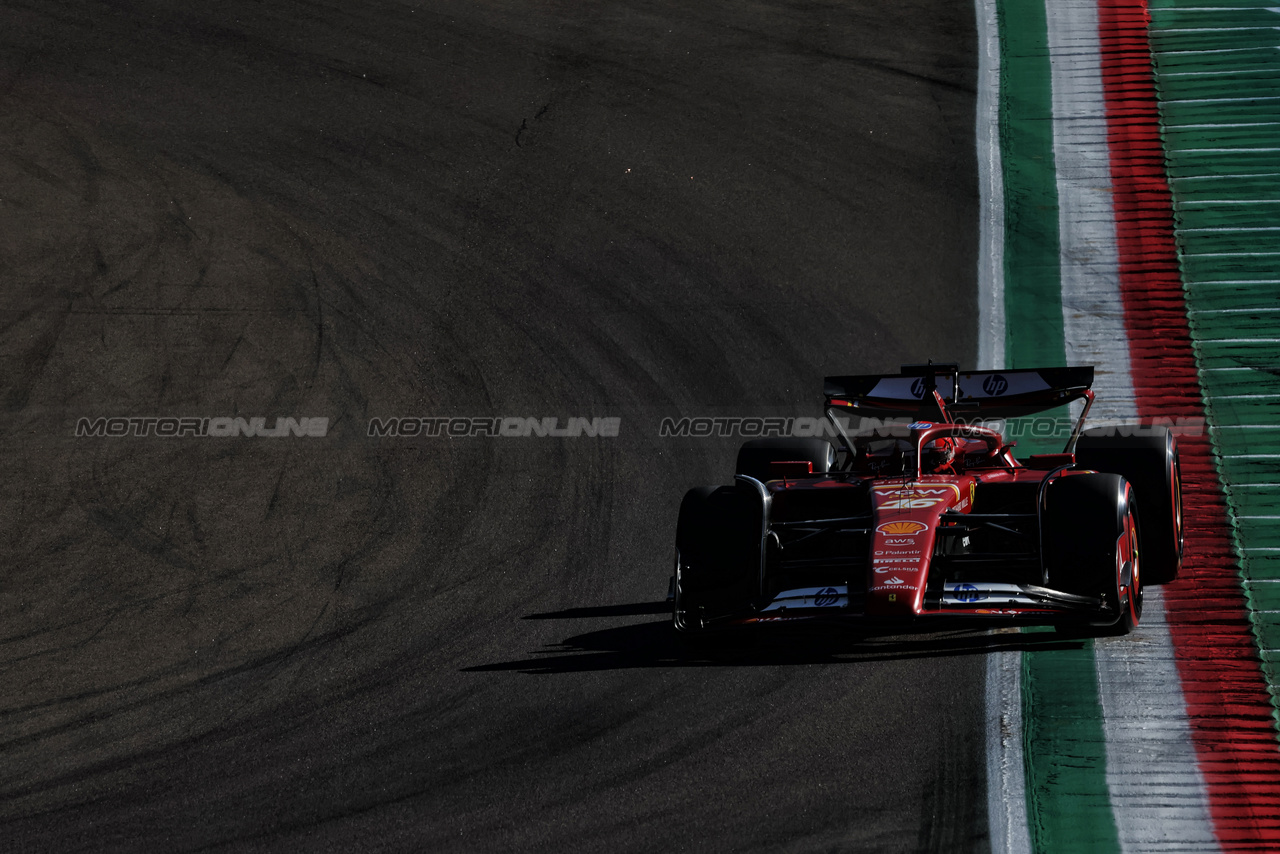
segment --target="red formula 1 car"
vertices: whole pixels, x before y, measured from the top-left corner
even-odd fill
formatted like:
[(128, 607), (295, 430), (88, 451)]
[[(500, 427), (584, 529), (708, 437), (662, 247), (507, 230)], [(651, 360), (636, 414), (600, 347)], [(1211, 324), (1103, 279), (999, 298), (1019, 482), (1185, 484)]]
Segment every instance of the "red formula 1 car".
[[(1127, 633), (1141, 618), (1144, 584), (1170, 582), (1178, 573), (1182, 558), (1181, 490), (1177, 446), (1168, 429), (1082, 429), (1093, 398), (1091, 367), (960, 373), (955, 365), (904, 366), (898, 375), (827, 377), (826, 413), (838, 446), (821, 438), (756, 439), (740, 447), (734, 486), (693, 488), (683, 499), (677, 528), (675, 570), (670, 587), (675, 630), (695, 634), (733, 626), (832, 618), (887, 630), (919, 630), (957, 620), (1049, 624), (1071, 631)], [(1043, 412), (1079, 400), (1086, 401), (1063, 452), (1017, 459), (1001, 433), (975, 423)], [(841, 420), (872, 421), (872, 429), (846, 430)]]

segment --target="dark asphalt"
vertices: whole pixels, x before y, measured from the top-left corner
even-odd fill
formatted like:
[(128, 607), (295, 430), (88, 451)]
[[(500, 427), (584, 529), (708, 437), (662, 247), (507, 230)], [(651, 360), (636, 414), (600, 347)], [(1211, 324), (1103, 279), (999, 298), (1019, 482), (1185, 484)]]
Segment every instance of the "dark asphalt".
[[(671, 638), (663, 607), (678, 501), (687, 487), (729, 479), (737, 439), (660, 439), (664, 415), (817, 415), (823, 374), (884, 370), (930, 357), (974, 363), (977, 196), (973, 124), (976, 57), (971, 5), (928, 2), (678, 2), (674, 0), (190, 3), (7, 0), (0, 8), (0, 514), (0, 848), (11, 850), (798, 850), (955, 851), (986, 847), (982, 681), (989, 638), (956, 636), (859, 643), (848, 637), (771, 638), (740, 650), (686, 651)], [(367, 438), (369, 417), (438, 416), (620, 417), (618, 438)], [(326, 438), (75, 437), (77, 419), (104, 417), (330, 417)]]

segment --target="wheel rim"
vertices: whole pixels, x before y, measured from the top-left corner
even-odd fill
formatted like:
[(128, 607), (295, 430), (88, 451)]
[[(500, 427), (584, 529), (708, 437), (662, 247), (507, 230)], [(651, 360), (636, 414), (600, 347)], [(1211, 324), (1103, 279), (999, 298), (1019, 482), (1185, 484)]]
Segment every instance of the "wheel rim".
[(685, 612), (683, 608), (682, 579), (680, 553), (677, 548), (675, 555), (673, 601), (673, 625), (679, 631), (685, 631), (688, 627)]
[(1182, 558), (1184, 545), (1183, 528), (1183, 518), (1180, 464), (1176, 452), (1175, 445), (1172, 467), (1172, 496), (1174, 535), (1176, 544), (1177, 559), (1180, 564)]
[(683, 569), (678, 549), (676, 555), (675, 580), (672, 615), (674, 628), (678, 631), (686, 633), (699, 631), (702, 627), (701, 619), (697, 613), (690, 613), (685, 607), (685, 598), (683, 590)]
[[(1122, 544), (1118, 558), (1119, 570), (1121, 618), (1136, 626), (1142, 614), (1144, 593), (1142, 584), (1138, 529), (1131, 505), (1125, 516)], [(1128, 583), (1124, 584), (1123, 569), (1126, 564), (1130, 567)]]

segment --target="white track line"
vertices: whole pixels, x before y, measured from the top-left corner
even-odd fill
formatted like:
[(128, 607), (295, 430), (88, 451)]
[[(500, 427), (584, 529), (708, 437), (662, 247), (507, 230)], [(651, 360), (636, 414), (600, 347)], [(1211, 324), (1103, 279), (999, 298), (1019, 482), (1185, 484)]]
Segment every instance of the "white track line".
[[(980, 198), (980, 254), (978, 284), (978, 370), (999, 370), (1005, 368), (1005, 326), (1003, 272), (1004, 204), (1001, 154), (999, 144), (999, 98), (1000, 46), (996, 12), (998, 0), (975, 0), (979, 56), (976, 128)], [(992, 854), (1026, 854), (1032, 850), (1027, 820), (1021, 708), (1021, 652), (998, 651), (988, 654), (985, 689), (987, 713), (986, 735), (988, 822)]]
[[(1046, 0), (1052, 74), (1055, 160), (1059, 197), (1063, 316), (1067, 363), (1096, 365), (1094, 388), (1098, 396), (1090, 417), (1093, 423), (1125, 422), (1137, 419), (1119, 275), (1096, 0)], [(1123, 852), (1166, 851), (1176, 841), (1182, 850), (1217, 851), (1204, 782), (1196, 758), (1160, 590), (1149, 590), (1141, 627), (1133, 636), (1095, 641), (1095, 659), (1106, 740), (1107, 784)]]
[(996, 14), (997, 0), (975, 0), (979, 37), (976, 133), (980, 191), (978, 311), (978, 346), (977, 365), (979, 370), (1000, 370), (1005, 368), (1005, 330), (1003, 245), (1005, 224), (1002, 161), (999, 137), (1000, 46)]
[(986, 679), (987, 725), (987, 773), (988, 819), (992, 854), (1023, 854), (1031, 851), (1026, 809), (1025, 774), (1022, 745), (1022, 703), (1020, 679), (1021, 653), (1016, 651), (999, 651), (988, 654)]

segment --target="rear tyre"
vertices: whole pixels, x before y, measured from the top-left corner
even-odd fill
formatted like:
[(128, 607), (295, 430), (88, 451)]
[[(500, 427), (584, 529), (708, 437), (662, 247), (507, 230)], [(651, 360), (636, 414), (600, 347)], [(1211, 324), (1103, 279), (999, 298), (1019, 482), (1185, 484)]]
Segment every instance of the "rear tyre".
[(1141, 544), (1148, 584), (1164, 584), (1175, 580), (1181, 568), (1183, 553), (1182, 494), (1179, 457), (1175, 437), (1165, 428), (1151, 435), (1133, 436), (1105, 435), (1115, 428), (1096, 428), (1082, 433), (1076, 447), (1077, 467), (1122, 475), (1130, 483), (1139, 500), (1140, 514), (1137, 519), (1143, 539)]
[(1060, 628), (1068, 633), (1094, 633), (1101, 627), (1105, 633), (1128, 634), (1140, 622), (1143, 605), (1143, 575), (1140, 562), (1138, 506), (1131, 485), (1119, 475), (1100, 473), (1065, 475), (1048, 484), (1043, 520), (1042, 543), (1048, 587), (1069, 593), (1103, 599), (1103, 610), (1093, 620), (1064, 621)]
[(770, 473), (771, 464), (776, 461), (810, 461), (814, 473), (828, 473), (834, 464), (836, 455), (834, 446), (822, 439), (795, 438), (765, 438), (747, 441), (739, 449), (735, 471), (737, 475), (746, 475), (762, 482), (776, 477)]
[(758, 583), (760, 553), (759, 510), (745, 490), (725, 486), (690, 489), (682, 501), (677, 527), (673, 603), (673, 626), (679, 632), (691, 636), (704, 632), (704, 619), (729, 613), (748, 604)]

